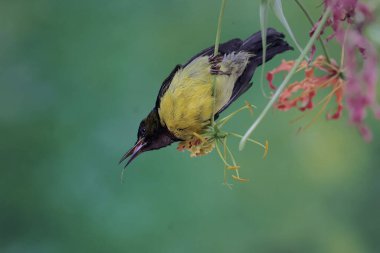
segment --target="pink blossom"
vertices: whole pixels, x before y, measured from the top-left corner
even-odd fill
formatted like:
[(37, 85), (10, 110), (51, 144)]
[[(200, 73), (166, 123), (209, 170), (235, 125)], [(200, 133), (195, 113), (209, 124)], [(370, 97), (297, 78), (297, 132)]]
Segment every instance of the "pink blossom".
[[(326, 23), (324, 30), (328, 27), (332, 28), (333, 32), (326, 41), (336, 38), (337, 42), (343, 47), (344, 61), (342, 66), (345, 79), (345, 98), (350, 118), (350, 122), (354, 124), (362, 135), (365, 140), (370, 141), (372, 137), (371, 131), (364, 122), (368, 108), (372, 110), (376, 118), (380, 119), (380, 107), (376, 100), (376, 87), (378, 80), (377, 72), (378, 60), (377, 54), (375, 48), (363, 33), (366, 26), (374, 20), (374, 16), (370, 8), (365, 4), (357, 0), (324, 0), (325, 8), (330, 8), (332, 11), (332, 15)], [(312, 35), (320, 21), (318, 21), (313, 28), (310, 33)]]

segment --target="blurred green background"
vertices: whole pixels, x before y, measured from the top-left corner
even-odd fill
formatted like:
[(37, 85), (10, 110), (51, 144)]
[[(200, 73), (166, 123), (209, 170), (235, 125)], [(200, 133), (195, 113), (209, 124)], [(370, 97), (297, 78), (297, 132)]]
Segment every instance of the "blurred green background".
[[(123, 167), (117, 164), (122, 154), (134, 144), (139, 122), (152, 107), (161, 83), (176, 64), (185, 62), (194, 54), (213, 43), (220, 1), (142, 1), (112, 0), (106, 1), (0, 0), (0, 142), (0, 253), (33, 252), (262, 252), (266, 253), (317, 252), (331, 253), (380, 252), (380, 170), (380, 130), (378, 122), (369, 120), (375, 136), (373, 143), (366, 144), (354, 128), (347, 123), (347, 112), (342, 120), (326, 122), (322, 119), (307, 131), (297, 135), (297, 128), (308, 123), (308, 119), (292, 124), (288, 122), (299, 114), (295, 112), (284, 113), (272, 111), (255, 133), (255, 138), (262, 141), (269, 140), (270, 150), (267, 160), (262, 160), (262, 150), (257, 146), (250, 145), (242, 152), (237, 151), (237, 140), (230, 143), (241, 165), (241, 175), (251, 180), (247, 183), (235, 183), (232, 191), (223, 185), (223, 164), (214, 152), (206, 157), (190, 158), (188, 153), (177, 152), (175, 146), (143, 154), (126, 169), (124, 184), (120, 183), (120, 173)], [(223, 23), (222, 40), (238, 37), (244, 38), (259, 30), (258, 1), (228, 1)], [(301, 44), (305, 45), (310, 25), (293, 1), (284, 1), (285, 13)], [(262, 109), (266, 101), (259, 88), (260, 71), (254, 77), (255, 86), (228, 110), (233, 111), (248, 100)], [(243, 134), (255, 117), (243, 111), (226, 128)], [(305, 1), (316, 21), (321, 10), (320, 1)], [(276, 58), (267, 65), (268, 70), (279, 64), (282, 58), (293, 59), (298, 52), (290, 52)], [(272, 13), (268, 24), (283, 31), (282, 27)], [(331, 48), (332, 55), (340, 50)]]

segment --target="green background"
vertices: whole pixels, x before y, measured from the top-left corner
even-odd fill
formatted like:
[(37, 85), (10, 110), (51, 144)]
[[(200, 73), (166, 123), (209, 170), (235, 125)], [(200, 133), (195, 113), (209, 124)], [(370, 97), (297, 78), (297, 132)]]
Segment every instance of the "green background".
[[(310, 252), (339, 253), (362, 252), (380, 252), (380, 219), (379, 122), (369, 120), (375, 136), (372, 144), (365, 143), (347, 119), (347, 111), (340, 121), (325, 121), (324, 117), (304, 133), (297, 135), (297, 129), (309, 122), (311, 116), (292, 125), (288, 122), (300, 114), (294, 111), (284, 113), (272, 110), (255, 132), (255, 138), (262, 141), (269, 140), (270, 150), (266, 160), (262, 160), (262, 149), (250, 144), (241, 152), (237, 151), (238, 140), (229, 142), (241, 166), (241, 176), (251, 180), (247, 183), (235, 183), (232, 191), (223, 185), (223, 165), (215, 152), (206, 157), (190, 158), (188, 153), (177, 152), (175, 146), (143, 154), (126, 169), (124, 184), (120, 183), (120, 173), (123, 167), (117, 164), (122, 154), (134, 144), (139, 122), (153, 106), (160, 84), (176, 64), (186, 62), (191, 56), (214, 42), (219, 1), (132, 1), (112, 0), (106, 1), (0, 0), (0, 11), (0, 253), (33, 252), (266, 252), (271, 253)], [(222, 40), (238, 37), (244, 38), (259, 30), (258, 1), (228, 1), (223, 23)], [(248, 100), (259, 107), (255, 116), (243, 111), (225, 129), (243, 133), (248, 128), (267, 101), (259, 89), (260, 74), (258, 70), (253, 80), (256, 85), (227, 111), (232, 111)], [(302, 46), (306, 44), (310, 25), (293, 1), (284, 1), (285, 14)], [(305, 1), (315, 21), (322, 9), (319, 1)], [(276, 58), (267, 65), (268, 70), (278, 65), (282, 58), (293, 59), (298, 55), (295, 50)], [(285, 31), (270, 11), (269, 25)], [(332, 47), (330, 53), (338, 56), (339, 49)]]

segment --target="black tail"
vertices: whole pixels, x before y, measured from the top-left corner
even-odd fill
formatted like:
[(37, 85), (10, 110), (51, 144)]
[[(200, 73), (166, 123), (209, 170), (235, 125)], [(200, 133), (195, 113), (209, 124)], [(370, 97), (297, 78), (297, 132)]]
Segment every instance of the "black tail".
[[(266, 41), (267, 45), (267, 52), (266, 59), (270, 60), (274, 56), (279, 53), (283, 52), (287, 50), (291, 50), (293, 49), (284, 39), (285, 36), (281, 33), (277, 32), (274, 28), (267, 28), (267, 37)], [(262, 56), (262, 37), (261, 32), (257, 32), (246, 39), (242, 43), (239, 50), (244, 51), (252, 52), (257, 56)]]
[[(218, 114), (225, 110), (228, 106), (249, 89), (253, 85), (250, 81), (257, 67), (261, 65), (263, 60), (263, 52), (261, 32), (257, 32), (242, 42), (240, 39), (240, 46), (236, 48), (237, 40), (232, 40), (221, 45), (221, 53), (230, 53), (234, 51), (246, 51), (254, 54), (246, 68), (236, 82), (233, 91), (231, 98), (227, 104), (221, 108)], [(272, 28), (267, 28), (267, 37), (266, 44), (267, 42), (265, 61), (268, 61), (278, 54), (282, 53), (289, 50), (294, 50), (284, 39), (284, 35), (278, 32)], [(230, 51), (227, 49), (233, 49)], [(226, 52), (222, 52), (223, 49)]]

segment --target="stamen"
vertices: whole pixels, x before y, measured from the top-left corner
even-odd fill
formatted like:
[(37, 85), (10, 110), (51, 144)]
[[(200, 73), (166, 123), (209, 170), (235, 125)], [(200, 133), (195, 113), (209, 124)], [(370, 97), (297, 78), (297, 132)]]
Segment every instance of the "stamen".
[[(217, 122), (218, 127), (221, 128), (223, 126), (230, 120), (238, 113), (244, 110), (245, 109), (251, 110), (249, 109), (253, 107), (255, 108), (256, 107), (250, 104), (249, 103), (249, 107), (246, 103), (246, 105), (242, 107), (231, 113)], [(253, 109), (252, 110), (253, 112)]]
[[(258, 141), (248, 138), (247, 140), (250, 142), (254, 143), (262, 147), (267, 153), (268, 148), (267, 147), (267, 143), (266, 144), (266, 145), (263, 144)], [(229, 132), (229, 134), (238, 138), (242, 138), (244, 136), (231, 132)], [(267, 141), (265, 142), (269, 142)]]
[(230, 170), (236, 170), (240, 169), (240, 166), (228, 166), (227, 169)]
[(247, 101), (245, 101), (245, 104), (247, 108), (251, 113), (252, 116), (254, 112), (253, 106), (254, 107), (256, 108), (256, 107), (252, 105)]
[(249, 180), (244, 178), (240, 178), (239, 176), (232, 175), (232, 177), (233, 179), (238, 181), (241, 182), (248, 182)]

